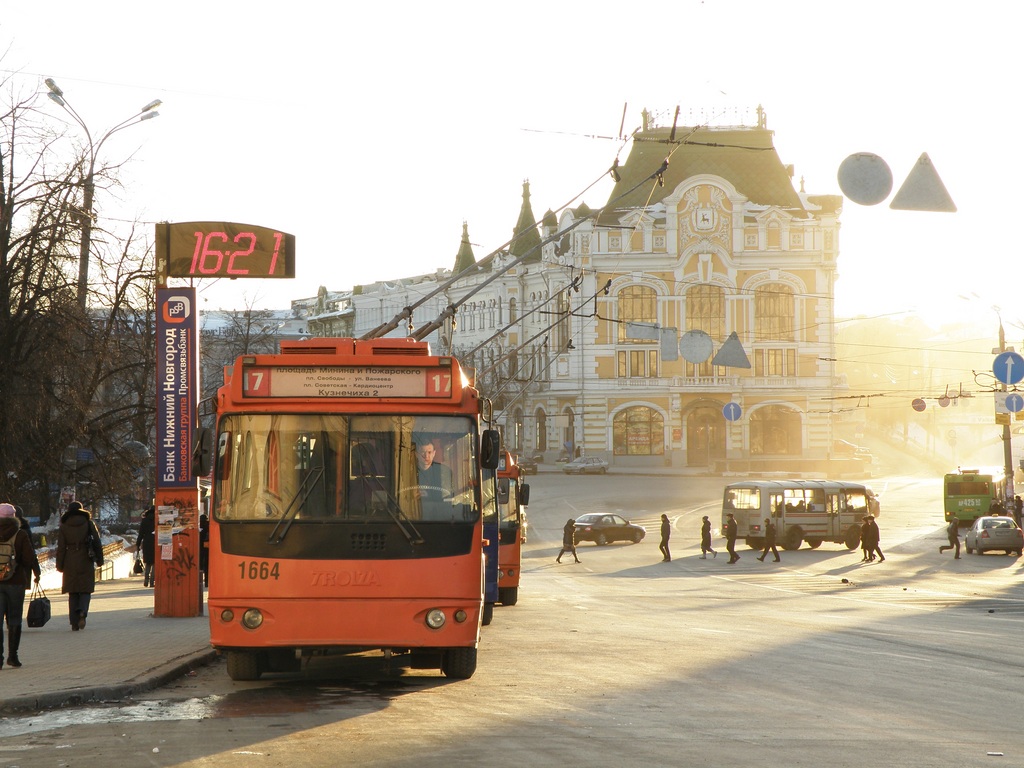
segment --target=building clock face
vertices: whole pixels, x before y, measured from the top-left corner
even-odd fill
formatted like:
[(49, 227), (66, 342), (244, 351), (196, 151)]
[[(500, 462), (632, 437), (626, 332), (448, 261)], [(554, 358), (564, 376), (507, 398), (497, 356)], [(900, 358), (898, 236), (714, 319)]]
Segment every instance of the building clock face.
[(225, 222), (182, 222), (156, 224), (157, 261), (165, 277), (206, 278), (293, 278), (295, 274), (295, 239), (293, 235), (264, 227)]

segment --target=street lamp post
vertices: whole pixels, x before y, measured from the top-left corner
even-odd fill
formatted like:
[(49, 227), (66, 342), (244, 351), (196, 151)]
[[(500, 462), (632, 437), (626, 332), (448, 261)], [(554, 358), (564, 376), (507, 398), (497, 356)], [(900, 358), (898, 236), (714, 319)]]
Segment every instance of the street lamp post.
[(44, 81), (48, 89), (48, 97), (66, 111), (84, 131), (88, 142), (87, 170), (83, 180), (83, 204), (81, 214), (82, 224), (77, 295), (80, 306), (84, 309), (87, 303), (87, 293), (91, 240), (91, 231), (95, 218), (92, 208), (95, 188), (94, 177), (96, 161), (103, 143), (113, 134), (130, 126), (158, 116), (156, 109), (162, 102), (157, 98), (146, 105), (137, 113), (119, 123), (105, 132), (99, 139), (95, 142), (85, 122), (65, 97), (63, 92), (51, 77)]

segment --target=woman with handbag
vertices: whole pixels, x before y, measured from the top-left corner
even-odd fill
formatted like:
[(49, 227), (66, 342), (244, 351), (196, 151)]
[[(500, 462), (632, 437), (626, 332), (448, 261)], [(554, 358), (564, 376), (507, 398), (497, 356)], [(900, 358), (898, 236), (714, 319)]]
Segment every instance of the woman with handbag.
[(62, 592), (69, 595), (69, 618), (72, 630), (76, 632), (85, 628), (91, 597), (95, 587), (95, 569), (103, 563), (103, 554), (99, 534), (88, 511), (76, 500), (69, 504), (67, 512), (62, 516), (58, 532), (58, 542), (56, 558), (56, 569), (63, 574)]
[[(32, 573), (38, 586), (41, 574), (34, 547), (27, 532), (21, 528), (14, 505), (3, 503), (0, 507), (0, 542), (13, 544), (13, 567), (5, 574), (7, 578), (0, 581), (0, 617), (6, 624), (8, 632), (8, 652), (6, 663), (11, 667), (18, 668), (22, 666), (18, 654), (22, 632), (22, 620), (26, 589), (30, 586)], [(2, 625), (0, 625), (0, 669), (4, 666)], [(5, 555), (3, 569), (7, 571), (9, 558)], [(4, 546), (4, 553), (10, 551)]]

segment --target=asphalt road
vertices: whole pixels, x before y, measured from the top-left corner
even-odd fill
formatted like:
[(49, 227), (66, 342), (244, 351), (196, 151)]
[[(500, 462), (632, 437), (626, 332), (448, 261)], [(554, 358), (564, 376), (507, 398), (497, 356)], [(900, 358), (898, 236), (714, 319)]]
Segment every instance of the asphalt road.
[[(269, 676), (256, 683), (232, 683), (220, 663), (137, 702), (0, 722), (0, 765), (307, 766), (465, 766), (638, 765), (723, 766), (958, 766), (1024, 763), (1024, 738), (1018, 725), (1024, 601), (1018, 558), (992, 554), (955, 560), (936, 551), (943, 539), (938, 480), (928, 473), (893, 475), (871, 481), (882, 496), (881, 532), (886, 563), (859, 564), (860, 553), (832, 544), (782, 554), (782, 563), (759, 563), (750, 549), (735, 567), (722, 558), (699, 560), (700, 515), (719, 520), (722, 479), (634, 476), (575, 477), (531, 476), (530, 533), (519, 605), (496, 608), (493, 624), (484, 628), (478, 672), (470, 681), (451, 682), (429, 671), (383, 672), (379, 658), (321, 660), (297, 678)], [(580, 545), (581, 564), (554, 562), (565, 520), (584, 511), (615, 510), (649, 528), (642, 544)], [(662, 563), (656, 523), (664, 511), (673, 520), (673, 562)]]

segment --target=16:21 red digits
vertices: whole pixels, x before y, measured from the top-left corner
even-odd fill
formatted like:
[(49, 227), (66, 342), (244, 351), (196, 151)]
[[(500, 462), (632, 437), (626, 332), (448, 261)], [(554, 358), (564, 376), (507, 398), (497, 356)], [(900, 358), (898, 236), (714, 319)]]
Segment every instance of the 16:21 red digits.
[[(231, 240), (225, 231), (195, 231), (195, 248), (192, 259), (190, 274), (197, 275), (238, 276), (251, 276), (250, 264), (246, 264), (246, 258), (251, 257), (260, 245), (256, 232), (239, 232)], [(268, 249), (270, 253), (270, 262), (264, 274), (275, 274), (284, 236), (281, 232), (272, 232), (273, 247)], [(237, 245), (236, 249), (224, 248), (232, 244)]]

